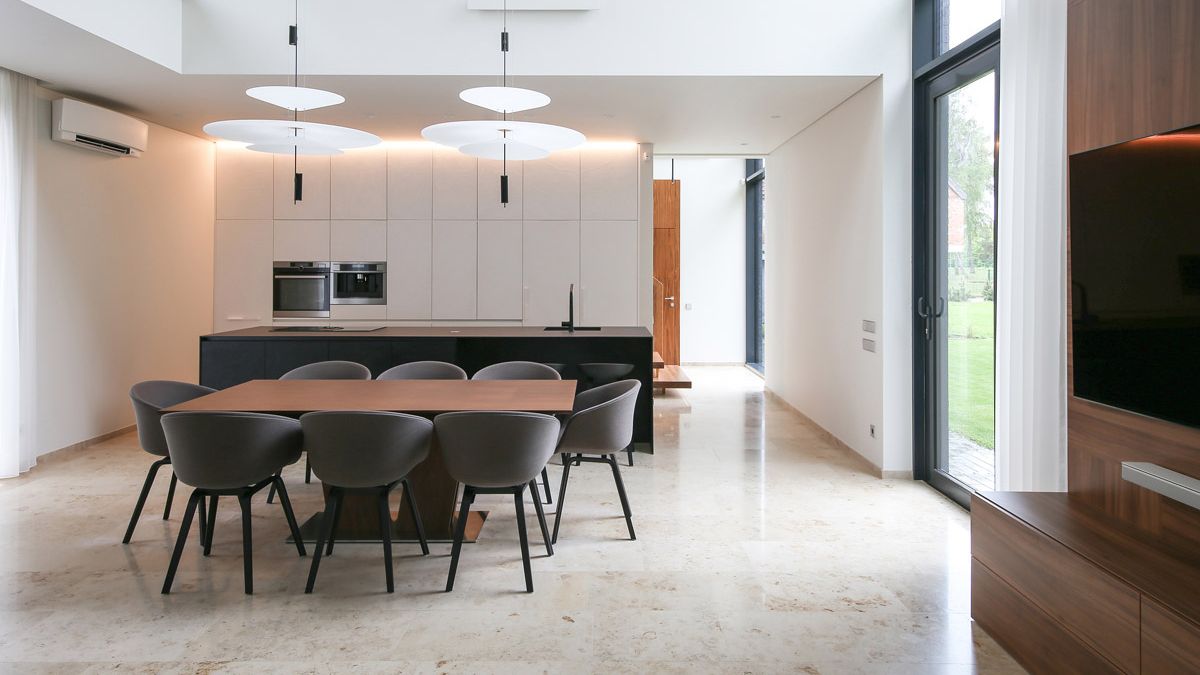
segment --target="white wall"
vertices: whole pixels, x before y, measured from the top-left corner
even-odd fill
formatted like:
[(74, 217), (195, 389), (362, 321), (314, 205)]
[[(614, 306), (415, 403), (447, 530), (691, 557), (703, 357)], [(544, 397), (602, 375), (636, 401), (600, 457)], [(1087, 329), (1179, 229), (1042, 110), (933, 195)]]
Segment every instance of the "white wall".
[(39, 455), (133, 424), (128, 388), (144, 379), (198, 380), (198, 336), (211, 331), (213, 278), (213, 143), (151, 124), (148, 149), (141, 158), (118, 158), (50, 141), (50, 100), (39, 102), (41, 119), (37, 149), (37, 287), (36, 294), (38, 449)]
[[(884, 138), (882, 82), (875, 81), (778, 149), (767, 159), (766, 240), (766, 386), (884, 471), (907, 468), (887, 461), (879, 434), (883, 430), (884, 394), (882, 354), (864, 351), (861, 339), (879, 337), (862, 332), (862, 320), (879, 321), (884, 302), (883, 219)], [(870, 436), (869, 425), (877, 425), (876, 439)]]
[(680, 344), (681, 363), (745, 363), (745, 159), (728, 157), (710, 158), (658, 156), (654, 164), (655, 179), (671, 179), (674, 161), (674, 177), (680, 181)]
[(73, 0), (22, 0), (27, 4), (96, 35), (163, 66), (178, 71), (182, 70), (183, 18), (183, 0), (104, 0), (100, 2)]

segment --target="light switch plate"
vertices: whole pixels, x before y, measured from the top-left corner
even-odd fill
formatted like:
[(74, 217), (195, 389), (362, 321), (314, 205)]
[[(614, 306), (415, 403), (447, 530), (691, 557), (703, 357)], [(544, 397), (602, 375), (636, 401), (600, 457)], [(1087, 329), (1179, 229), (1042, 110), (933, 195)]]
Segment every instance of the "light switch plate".
[(862, 320), (862, 330), (868, 333), (872, 333), (872, 334), (876, 332), (876, 322), (871, 320)]
[(862, 345), (864, 350), (872, 353), (876, 352), (876, 342), (873, 340), (864, 338), (862, 341)]

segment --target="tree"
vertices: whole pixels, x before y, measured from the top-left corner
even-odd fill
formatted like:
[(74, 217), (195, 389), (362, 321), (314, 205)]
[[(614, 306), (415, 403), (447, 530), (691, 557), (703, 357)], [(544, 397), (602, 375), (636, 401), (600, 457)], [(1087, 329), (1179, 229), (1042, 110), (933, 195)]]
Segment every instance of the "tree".
[(993, 131), (985, 128), (972, 115), (965, 95), (949, 95), (947, 151), (947, 178), (959, 188), (965, 203), (964, 244), (964, 265), (972, 272), (977, 267), (992, 268), (994, 264), (994, 200), (995, 188)]

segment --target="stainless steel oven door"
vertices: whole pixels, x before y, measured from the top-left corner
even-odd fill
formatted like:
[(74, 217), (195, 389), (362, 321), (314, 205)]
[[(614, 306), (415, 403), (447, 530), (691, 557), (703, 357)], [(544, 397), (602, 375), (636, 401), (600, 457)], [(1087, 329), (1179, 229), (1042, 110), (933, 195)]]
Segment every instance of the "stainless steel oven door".
[(339, 263), (333, 263), (331, 303), (351, 305), (386, 305), (386, 263), (353, 263), (349, 262)]
[(329, 263), (276, 263), (273, 276), (273, 316), (277, 318), (307, 317), (316, 318), (328, 318), (330, 314), (330, 278)]

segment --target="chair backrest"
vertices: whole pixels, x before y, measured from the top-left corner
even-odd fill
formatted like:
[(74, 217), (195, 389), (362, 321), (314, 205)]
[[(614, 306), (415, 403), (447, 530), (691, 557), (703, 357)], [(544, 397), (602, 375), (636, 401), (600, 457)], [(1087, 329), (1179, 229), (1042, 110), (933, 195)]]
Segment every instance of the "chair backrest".
[(585, 379), (588, 386), (593, 387), (615, 382), (626, 378), (634, 370), (634, 364), (628, 363), (581, 363), (579, 368)]
[(297, 420), (281, 416), (257, 413), (196, 411), (170, 413), (162, 416), (162, 426), (166, 437), (173, 470), (178, 479), (190, 486), (211, 489), (232, 489), (251, 485), (276, 473), (283, 467), (297, 461), (301, 455), (302, 441), (301, 425)]
[(383, 486), (405, 477), (418, 464), (428, 456), (433, 436), (433, 424), (429, 419), (407, 414), (373, 411), (320, 411), (300, 416), (304, 444), (312, 469), (324, 482), (336, 487), (355, 488)]
[(168, 455), (168, 447), (161, 425), (162, 409), (217, 391), (205, 386), (184, 382), (165, 380), (152, 380), (140, 382), (132, 386), (129, 392), (135, 414), (140, 446), (148, 453), (164, 457)]
[(558, 452), (565, 453), (611, 454), (624, 449), (632, 440), (636, 400), (642, 384), (637, 380), (623, 380), (584, 391), (576, 397), (573, 414), (566, 421), (558, 446)]
[(476, 380), (561, 380), (561, 375), (553, 368), (541, 363), (525, 361), (509, 361), (495, 364), (482, 368), (473, 375), (471, 379)]
[(416, 361), (395, 366), (381, 373), (376, 379), (381, 380), (467, 380), (467, 374), (463, 369), (454, 364), (438, 361)]
[(371, 380), (370, 370), (365, 366), (356, 362), (335, 360), (312, 363), (292, 369), (280, 376), (279, 380)]
[(508, 487), (526, 484), (540, 473), (554, 452), (560, 428), (560, 422), (552, 416), (534, 413), (488, 411), (484, 412), (455, 412), (438, 415), (434, 420), (435, 430), (446, 468), (450, 475), (460, 482), (477, 487)]

